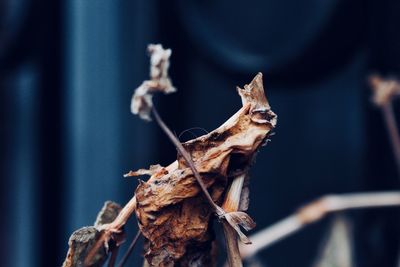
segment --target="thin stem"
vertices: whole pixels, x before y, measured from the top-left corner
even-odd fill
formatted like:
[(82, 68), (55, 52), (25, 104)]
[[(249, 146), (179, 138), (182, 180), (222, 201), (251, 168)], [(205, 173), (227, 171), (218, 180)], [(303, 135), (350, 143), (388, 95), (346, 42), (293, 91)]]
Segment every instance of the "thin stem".
[(238, 243), (238, 240), (236, 231), (230, 226), (228, 222), (224, 221), (223, 220), (222, 225), (223, 227), (227, 252), (228, 263), (230, 267), (242, 267), (243, 265)]
[(124, 255), (117, 267), (123, 267), (125, 263), (126, 263), (136, 244), (141, 234), (140, 230), (138, 230), (129, 247), (127, 251)]
[(120, 229), (121, 228), (125, 225), (127, 221), (133, 213), (135, 211), (137, 202), (136, 200), (136, 196), (133, 196), (127, 204), (126, 204), (118, 215), (117, 217), (110, 225), (114, 228)]
[(395, 79), (385, 79), (377, 75), (371, 75), (369, 79), (371, 87), (373, 90), (373, 101), (382, 111), (384, 119), (389, 136), (393, 152), (395, 157), (398, 174), (400, 176), (400, 137), (393, 108), (393, 102), (396, 97), (400, 96), (400, 82)]
[(250, 237), (252, 244), (250, 245), (240, 247), (242, 258), (247, 258), (253, 256), (259, 251), (268, 247), (280, 240), (298, 231), (308, 225), (321, 219), (329, 213), (334, 212), (352, 209), (380, 207), (400, 206), (400, 191), (396, 191), (392, 192), (359, 193), (338, 195), (326, 196), (305, 206), (295, 213), (257, 233)]
[(400, 175), (400, 137), (397, 125), (395, 116), (393, 110), (392, 102), (390, 101), (389, 101), (383, 105), (382, 108), (383, 113), (386, 125), (390, 139), (392, 146), (393, 151), (396, 161), (397, 170), (399, 175)]
[(118, 245), (117, 247), (115, 247), (110, 258), (108, 265), (108, 267), (114, 267), (115, 265), (116, 260), (118, 255), (119, 249)]
[(244, 182), (245, 177), (247, 176), (247, 172), (243, 173), (241, 173), (234, 177), (233, 178), (232, 182), (228, 191), (226, 194), (222, 207), (226, 212), (231, 212), (236, 211), (239, 209), (241, 194)]
[(155, 107), (153, 105), (152, 110), (152, 111), (157, 123), (158, 123), (161, 128), (165, 133), (173, 144), (174, 144), (178, 151), (180, 153), (187, 163), (192, 171), (195, 178), (199, 184), (207, 200), (218, 216), (220, 216), (224, 213), (222, 209), (217, 205), (215, 203), (212, 199), (205, 185), (192, 160), (190, 155), (185, 149), (180, 142), (172, 132), (166, 125), (161, 118), (157, 111)]
[[(235, 230), (225, 221), (223, 221), (223, 227), (225, 238), (227, 250), (228, 262), (230, 267), (241, 267), (243, 266), (240, 254), (238, 243), (238, 236)], [(234, 177), (229, 189), (226, 195), (224, 202), (222, 206), (225, 212), (233, 212), (238, 210), (240, 202), (240, 198), (243, 186), (244, 181), (246, 174), (241, 174), (235, 177)]]

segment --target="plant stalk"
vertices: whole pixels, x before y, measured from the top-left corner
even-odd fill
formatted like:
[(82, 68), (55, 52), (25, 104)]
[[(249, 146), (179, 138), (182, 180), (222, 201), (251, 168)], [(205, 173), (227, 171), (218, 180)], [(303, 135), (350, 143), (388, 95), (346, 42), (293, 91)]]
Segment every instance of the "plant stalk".
[(400, 137), (394, 113), (392, 103), (390, 100), (381, 107), (384, 116), (385, 122), (387, 128), (391, 143), (393, 151), (395, 158), (398, 174), (399, 176), (400, 174)]
[(400, 206), (400, 191), (394, 191), (392, 192), (355, 193), (336, 195), (328, 195), (308, 204), (293, 214), (251, 236), (252, 244), (245, 246), (240, 246), (240, 249), (242, 258), (248, 258), (253, 256), (261, 250), (266, 248), (303, 228), (308, 225), (321, 219), (330, 213), (340, 211), (353, 209), (381, 207)]
[(141, 234), (140, 230), (138, 230), (129, 247), (127, 251), (124, 255), (119, 264), (118, 263), (118, 267), (123, 267), (127, 261), (135, 246)]
[[(225, 238), (227, 251), (228, 261), (230, 267), (241, 267), (243, 266), (238, 244), (238, 236), (235, 230), (231, 227), (227, 221), (222, 222)], [(235, 177), (234, 177), (231, 185), (226, 195), (222, 208), (227, 212), (233, 212), (238, 210), (240, 202), (240, 198), (243, 185), (246, 174), (241, 174)]]

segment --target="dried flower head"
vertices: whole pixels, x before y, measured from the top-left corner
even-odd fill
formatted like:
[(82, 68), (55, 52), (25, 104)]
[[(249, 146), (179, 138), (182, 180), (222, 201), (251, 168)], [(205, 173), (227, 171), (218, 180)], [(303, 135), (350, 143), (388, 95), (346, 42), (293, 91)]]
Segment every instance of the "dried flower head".
[(172, 93), (176, 91), (176, 87), (173, 87), (172, 83), (168, 75), (169, 59), (172, 53), (171, 49), (165, 49), (159, 44), (151, 44), (147, 47), (151, 58), (150, 75), (151, 80), (146, 80), (136, 89), (131, 102), (131, 113), (138, 115), (143, 119), (149, 121), (151, 120), (150, 114), (153, 106), (152, 97), (154, 92), (162, 92), (166, 94)]

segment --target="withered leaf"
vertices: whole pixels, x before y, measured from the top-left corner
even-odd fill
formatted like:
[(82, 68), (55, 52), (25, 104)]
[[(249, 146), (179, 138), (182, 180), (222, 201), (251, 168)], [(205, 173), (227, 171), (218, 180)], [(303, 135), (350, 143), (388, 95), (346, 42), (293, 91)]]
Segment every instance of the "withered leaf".
[[(153, 173), (147, 182), (140, 183), (136, 190), (136, 197), (137, 201), (136, 212), (140, 229), (147, 242), (144, 255), (151, 266), (172, 266), (176, 264), (183, 266), (188, 262), (190, 248), (197, 247), (209, 249), (214, 234), (211, 228), (212, 213), (213, 211), (201, 193), (200, 188), (185, 160), (179, 154), (176, 162)], [(226, 186), (230, 182), (228, 178), (231, 172), (246, 170), (257, 150), (265, 140), (270, 132), (275, 126), (277, 117), (271, 110), (264, 93), (262, 82), (262, 76), (260, 72), (250, 84), (245, 86), (244, 89), (238, 88), (238, 92), (242, 99), (242, 108), (222, 125), (210, 133), (184, 143), (184, 147), (190, 155), (212, 198), (217, 204), (221, 203)], [(255, 224), (248, 215), (243, 212), (234, 212), (225, 217), (230, 224), (234, 226), (244, 241), (249, 242), (239, 228), (239, 224), (246, 229), (252, 228)]]

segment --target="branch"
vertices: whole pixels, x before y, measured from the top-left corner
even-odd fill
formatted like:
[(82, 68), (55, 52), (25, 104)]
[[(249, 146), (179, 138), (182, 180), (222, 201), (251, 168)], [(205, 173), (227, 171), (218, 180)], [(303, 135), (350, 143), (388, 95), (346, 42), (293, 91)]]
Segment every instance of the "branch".
[[(225, 236), (227, 251), (229, 266), (232, 267), (241, 267), (243, 266), (241, 258), (238, 244), (237, 233), (228, 223), (224, 221), (223, 224), (223, 228)], [(246, 174), (240, 174), (234, 178), (230, 187), (226, 195), (222, 208), (227, 212), (233, 212), (238, 211), (241, 198), (241, 194), (243, 186), (244, 181)]]
[(387, 128), (396, 162), (397, 170), (400, 176), (400, 137), (394, 113), (392, 104), (393, 100), (400, 95), (400, 82), (394, 79), (384, 79), (377, 75), (372, 75), (369, 79), (371, 87), (374, 93), (373, 97), (373, 101), (378, 108), (379, 106), (383, 114), (385, 122)]
[(291, 215), (267, 228), (251, 236), (252, 244), (247, 246), (240, 245), (240, 249), (242, 258), (248, 258), (256, 254), (261, 250), (266, 248), (277, 242), (298, 231), (308, 225), (321, 219), (329, 213), (334, 212), (352, 209), (367, 208), (395, 206), (400, 206), (400, 191), (395, 191), (393, 192), (383, 192), (357, 193), (325, 196), (316, 201), (312, 202), (300, 209), (295, 214)]
[(400, 174), (400, 137), (393, 109), (392, 103), (391, 102), (386, 105), (382, 107), (382, 112), (383, 110), (386, 125), (390, 138), (394, 155), (395, 156), (396, 164), (398, 171), (399, 176)]
[(108, 266), (109, 267), (114, 267), (115, 265), (116, 260), (118, 255), (119, 249), (118, 245), (117, 247), (114, 248), (111, 253), (112, 253), (112, 254), (109, 261)]
[(134, 247), (138, 240), (141, 234), (140, 230), (138, 230), (137, 233), (131, 243), (127, 251), (124, 255), (119, 264), (118, 263), (118, 267), (123, 267), (132, 252)]

